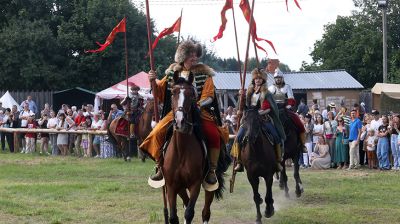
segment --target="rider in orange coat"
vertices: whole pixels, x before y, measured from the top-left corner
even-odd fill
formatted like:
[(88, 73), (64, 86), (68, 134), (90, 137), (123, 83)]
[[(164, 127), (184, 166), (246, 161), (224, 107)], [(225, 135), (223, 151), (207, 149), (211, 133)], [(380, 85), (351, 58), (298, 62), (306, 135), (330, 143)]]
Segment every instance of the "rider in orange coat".
[(162, 118), (149, 135), (140, 146), (140, 149), (147, 152), (157, 163), (157, 173), (149, 178), (154, 181), (160, 181), (164, 179), (160, 168), (162, 161), (162, 148), (165, 143), (165, 139), (168, 127), (172, 122), (174, 118), (171, 109), (171, 85), (173, 81), (173, 74), (178, 73), (180, 77), (188, 78), (191, 72), (194, 76), (194, 80), (193, 84), (198, 93), (197, 104), (200, 109), (201, 123), (201, 127), (206, 140), (206, 144), (210, 161), (210, 169), (205, 179), (208, 184), (218, 184), (215, 172), (220, 152), (220, 134), (217, 123), (220, 123), (220, 118), (213, 80), (214, 71), (206, 65), (197, 63), (198, 59), (202, 54), (202, 46), (191, 41), (184, 41), (179, 45), (175, 55), (175, 63), (171, 64), (166, 71), (164, 78), (160, 80), (156, 80), (156, 75), (154, 71), (149, 71), (149, 78), (150, 82), (156, 81), (156, 88), (155, 93), (157, 98), (164, 103), (161, 117)]

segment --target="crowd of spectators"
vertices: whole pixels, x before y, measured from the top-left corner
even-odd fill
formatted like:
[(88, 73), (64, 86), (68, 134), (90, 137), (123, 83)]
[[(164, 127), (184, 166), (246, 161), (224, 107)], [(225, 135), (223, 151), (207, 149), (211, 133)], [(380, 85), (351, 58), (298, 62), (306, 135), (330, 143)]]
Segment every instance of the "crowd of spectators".
[[(331, 168), (352, 170), (350, 169), (357, 169), (363, 166), (373, 169), (388, 170), (400, 170), (400, 139), (399, 135), (400, 131), (399, 122), (400, 115), (398, 113), (380, 114), (378, 110), (373, 110), (369, 113), (366, 112), (364, 103), (355, 104), (349, 109), (344, 106), (337, 107), (335, 103), (331, 102), (322, 111), (317, 100), (313, 100), (312, 105), (308, 106), (302, 98), (299, 104), (296, 111), (304, 125), (306, 132), (306, 141), (305, 146), (307, 150), (300, 159), (301, 168), (327, 169)], [(228, 126), (231, 134), (236, 134), (237, 126), (237, 110), (229, 106), (225, 113), (221, 113), (224, 124)]]
[[(116, 104), (112, 104), (108, 116), (104, 111), (100, 110), (95, 113), (91, 104), (84, 105), (79, 109), (75, 106), (70, 106), (63, 104), (59, 110), (53, 110), (47, 102), (40, 112), (30, 95), (21, 104), (22, 110), (18, 112), (18, 108), (15, 104), (12, 108), (3, 108), (0, 101), (0, 127), (5, 128), (51, 129), (58, 130), (106, 130), (108, 123), (119, 116), (123, 115), (123, 111), (119, 110)], [(72, 155), (80, 157), (87, 157), (106, 158), (115, 156), (116, 152), (115, 148), (107, 139), (107, 135), (94, 135), (70, 133), (34, 133), (30, 132), (17, 134), (17, 140), (12, 132), (0, 132), (1, 144), (1, 148), (3, 152), (7, 150), (6, 143), (10, 152), (31, 153), (36, 152), (40, 154), (55, 155), (60, 155), (64, 156), (68, 155)], [(35, 119), (37, 113), (40, 113), (40, 119)]]

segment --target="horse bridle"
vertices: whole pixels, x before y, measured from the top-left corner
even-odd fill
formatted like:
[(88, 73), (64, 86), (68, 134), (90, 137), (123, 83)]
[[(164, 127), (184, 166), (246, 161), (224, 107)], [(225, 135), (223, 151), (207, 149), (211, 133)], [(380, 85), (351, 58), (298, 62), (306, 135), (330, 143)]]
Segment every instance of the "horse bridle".
[[(189, 89), (192, 90), (193, 95), (192, 100), (192, 102), (190, 106), (187, 111), (183, 106), (178, 107), (176, 110), (172, 109), (173, 113), (174, 121), (174, 126), (176, 126), (175, 113), (179, 111), (183, 113), (183, 125), (181, 129), (182, 133), (185, 129), (186, 131), (186, 126), (189, 126), (189, 132), (191, 132), (193, 128), (193, 122), (189, 122), (188, 115), (193, 105), (193, 102), (195, 102), (197, 93), (196, 93), (195, 89), (191, 84), (189, 87), (185, 87), (181, 84), (179, 84), (173, 86), (173, 91), (176, 89), (181, 90), (185, 90)], [(172, 103), (174, 103), (173, 100), (174, 92), (171, 97), (172, 99), (171, 98)]]

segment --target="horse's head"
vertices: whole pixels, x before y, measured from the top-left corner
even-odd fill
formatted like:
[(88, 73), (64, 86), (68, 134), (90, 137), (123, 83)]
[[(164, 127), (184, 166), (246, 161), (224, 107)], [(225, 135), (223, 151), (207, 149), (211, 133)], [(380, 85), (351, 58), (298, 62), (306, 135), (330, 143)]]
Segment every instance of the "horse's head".
[(178, 76), (177, 72), (174, 76), (174, 81), (172, 91), (172, 110), (174, 115), (175, 125), (175, 129), (181, 132), (191, 132), (193, 124), (192, 115), (192, 107), (196, 101), (196, 93), (194, 88), (192, 84), (194, 78), (192, 73), (190, 73), (188, 80), (184, 78)]
[(258, 112), (258, 109), (256, 108), (251, 108), (247, 110), (246, 110), (244, 114), (243, 122), (244, 128), (245, 126), (246, 131), (245, 135), (248, 137), (249, 141), (253, 142), (253, 144), (256, 140), (260, 132), (262, 123), (261, 117)]

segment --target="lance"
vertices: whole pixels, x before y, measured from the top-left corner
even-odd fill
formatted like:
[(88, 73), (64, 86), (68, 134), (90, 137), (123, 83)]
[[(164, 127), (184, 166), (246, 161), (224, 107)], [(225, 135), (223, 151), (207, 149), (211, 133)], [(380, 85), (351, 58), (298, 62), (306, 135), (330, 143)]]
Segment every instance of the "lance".
[[(152, 43), (151, 34), (152, 36), (150, 18), (149, 1), (147, 0), (146, 1), (146, 18), (147, 28), (148, 44), (150, 60), (150, 66), (152, 71), (155, 71), (154, 64), (154, 59), (153, 54)], [(158, 100), (156, 96), (156, 90), (157, 92), (156, 86), (156, 82), (154, 79), (151, 83), (152, 91), (153, 91), (154, 103), (154, 111), (155, 121), (157, 122), (159, 121), (158, 108)], [(166, 195), (166, 189), (164, 185), (162, 188), (163, 199), (164, 209), (164, 216), (165, 224), (168, 224), (168, 211)]]
[(180, 38), (182, 23), (182, 18), (183, 8), (181, 8), (180, 22), (180, 26), (178, 34), (177, 46), (179, 46), (180, 42)]
[[(244, 61), (243, 72), (243, 77), (241, 80), (241, 93), (239, 97), (239, 111), (243, 112), (244, 102), (244, 91), (246, 76), (247, 65), (249, 52), (250, 38), (253, 27), (252, 26), (254, 19), (253, 20), (253, 15), (255, 0), (252, 1), (250, 20), (249, 23), (249, 29), (247, 39), (246, 52)], [(233, 170), (232, 175), (230, 182), (230, 193), (234, 192), (233, 191), (234, 183), (235, 181), (236, 171)], [(237, 131), (238, 131), (240, 126), (240, 122), (242, 114), (240, 113), (238, 114)], [(235, 163), (237, 162), (235, 159)]]

